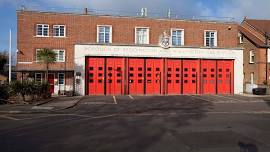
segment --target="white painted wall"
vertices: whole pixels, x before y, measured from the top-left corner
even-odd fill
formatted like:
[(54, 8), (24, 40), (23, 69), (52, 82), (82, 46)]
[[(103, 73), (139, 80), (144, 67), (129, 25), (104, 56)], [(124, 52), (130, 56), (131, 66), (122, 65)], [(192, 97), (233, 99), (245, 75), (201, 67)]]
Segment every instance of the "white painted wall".
[(243, 92), (243, 49), (226, 49), (204, 48), (174, 48), (164, 49), (160, 47), (156, 47), (126, 46), (119, 46), (97, 45), (75, 45), (75, 55), (74, 59), (75, 67), (75, 74), (80, 71), (81, 76), (76, 78), (81, 79), (81, 83), (75, 85), (75, 92), (81, 95), (85, 95), (85, 57), (90, 56), (103, 56), (126, 57), (151, 57), (156, 58), (154, 57), (171, 58), (188, 58), (211, 59), (235, 59), (234, 66), (234, 94), (238, 94)]

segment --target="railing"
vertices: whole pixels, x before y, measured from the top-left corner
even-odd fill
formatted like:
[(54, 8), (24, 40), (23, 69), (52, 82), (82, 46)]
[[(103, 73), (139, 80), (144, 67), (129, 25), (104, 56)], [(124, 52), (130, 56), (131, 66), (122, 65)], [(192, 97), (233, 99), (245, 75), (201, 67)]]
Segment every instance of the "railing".
[[(18, 11), (28, 11), (49, 12), (63, 13), (84, 14), (88, 14), (100, 16), (117, 16), (138, 17), (150, 18), (161, 19), (182, 20), (207, 21), (226, 22), (235, 22), (235, 19), (231, 17), (227, 17), (209, 16), (201, 16), (189, 14), (177, 14), (172, 11), (169, 10), (163, 11), (165, 13), (157, 12), (152, 12), (150, 11), (142, 12), (143, 10), (136, 12), (127, 11), (121, 10), (100, 10), (96, 9), (80, 8), (66, 8), (60, 7), (62, 8), (53, 7), (45, 9), (40, 9), (32, 8), (28, 9), (27, 7), (23, 6), (19, 8), (18, 7)], [(39, 8), (41, 7), (36, 7)]]

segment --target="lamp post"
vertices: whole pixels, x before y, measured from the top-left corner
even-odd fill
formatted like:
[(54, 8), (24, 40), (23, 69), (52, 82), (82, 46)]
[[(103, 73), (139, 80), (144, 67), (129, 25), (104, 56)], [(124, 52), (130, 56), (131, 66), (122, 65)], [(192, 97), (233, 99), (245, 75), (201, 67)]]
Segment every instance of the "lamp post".
[(268, 52), (269, 46), (268, 45), (268, 41), (269, 37), (267, 32), (265, 32), (265, 40), (266, 54), (266, 85), (268, 85), (268, 59), (269, 57)]
[(9, 83), (11, 83), (11, 46), (12, 44), (11, 39), (12, 41), (11, 36), (11, 30), (10, 28), (9, 37)]

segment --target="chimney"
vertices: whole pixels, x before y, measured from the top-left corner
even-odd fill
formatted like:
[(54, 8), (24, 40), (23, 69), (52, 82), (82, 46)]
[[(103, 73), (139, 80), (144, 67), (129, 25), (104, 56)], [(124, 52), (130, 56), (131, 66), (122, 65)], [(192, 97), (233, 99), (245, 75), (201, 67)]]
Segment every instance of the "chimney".
[(141, 17), (147, 17), (147, 8), (141, 8)]
[(27, 10), (26, 9), (25, 5), (21, 5), (21, 10), (23, 11)]
[(170, 18), (171, 18), (171, 10), (170, 8), (167, 12), (167, 17)]
[(84, 14), (88, 14), (88, 8), (84, 8)]

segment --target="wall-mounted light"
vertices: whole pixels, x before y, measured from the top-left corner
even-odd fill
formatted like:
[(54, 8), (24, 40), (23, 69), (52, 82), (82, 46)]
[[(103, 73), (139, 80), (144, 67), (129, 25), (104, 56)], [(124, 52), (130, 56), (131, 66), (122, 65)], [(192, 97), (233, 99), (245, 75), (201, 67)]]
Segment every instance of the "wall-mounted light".
[(16, 53), (19, 54), (23, 54), (23, 52), (18, 50), (17, 48)]

